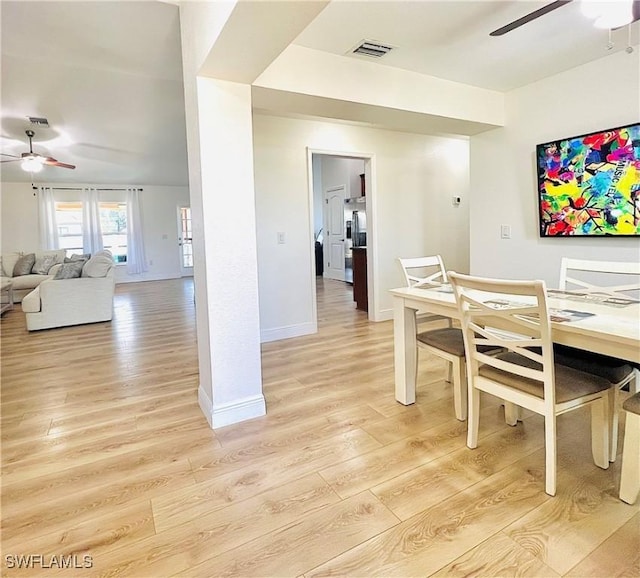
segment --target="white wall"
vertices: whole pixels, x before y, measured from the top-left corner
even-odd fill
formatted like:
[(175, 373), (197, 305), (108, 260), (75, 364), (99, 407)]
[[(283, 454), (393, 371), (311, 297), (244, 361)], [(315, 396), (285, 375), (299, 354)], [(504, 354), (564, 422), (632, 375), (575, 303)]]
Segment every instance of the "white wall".
[[(631, 55), (620, 52), (515, 90), (506, 95), (507, 117), (505, 127), (471, 137), (471, 273), (480, 275), (500, 277), (544, 279), (550, 286), (557, 286), (561, 256), (602, 260), (640, 261), (640, 238), (538, 238), (537, 189), (535, 155), (535, 144), (635, 122), (640, 118), (640, 51), (637, 46)], [(503, 240), (500, 236), (500, 224), (511, 224), (512, 238)]]
[(346, 197), (359, 197), (361, 188), (359, 175), (364, 173), (365, 160), (322, 155), (322, 182), (321, 189), (322, 193), (328, 189), (337, 186), (346, 185)]
[[(374, 319), (391, 318), (391, 299), (386, 291), (403, 283), (396, 257), (441, 253), (448, 267), (463, 272), (468, 271), (468, 144), (466, 140), (410, 134), (316, 121), (267, 116), (256, 114), (254, 118), (254, 166), (256, 182), (256, 210), (258, 249), (261, 332), (263, 341), (311, 332), (315, 322), (313, 314), (313, 282), (315, 278), (312, 245), (311, 195), (308, 182), (307, 147), (327, 153), (374, 154), (375, 181), (367, 190), (368, 204), (374, 207), (368, 226), (374, 237), (376, 254), (374, 287), (379, 297), (377, 308), (372, 313)], [(462, 206), (454, 207), (450, 197), (455, 194), (463, 196)], [(286, 244), (277, 245), (277, 232), (285, 232)]]
[[(178, 228), (177, 207), (189, 205), (189, 187), (146, 185), (141, 185), (142, 213), (146, 254), (148, 262), (148, 272), (138, 275), (127, 275), (125, 266), (118, 266), (116, 270), (116, 279), (118, 283), (125, 282), (175, 278), (181, 275), (179, 248), (177, 242)], [(38, 199), (29, 183), (2, 183), (1, 198), (1, 248), (2, 252), (24, 251), (33, 252), (40, 250), (38, 234)], [(124, 193), (103, 193), (101, 198), (105, 200), (120, 200), (119, 194), (124, 201)], [(121, 188), (116, 185), (100, 184), (95, 186), (99, 188)], [(59, 187), (76, 187), (79, 185), (70, 185), (60, 184)], [(66, 200), (72, 200), (67, 193)]]
[[(403, 110), (428, 115), (441, 131), (457, 129), (474, 131), (465, 134), (473, 134), (483, 124), (502, 126), (504, 119), (504, 97), (502, 93), (389, 66), (381, 66), (376, 62), (345, 57), (291, 43), (255, 81), (254, 86), (297, 94), (308, 95), (378, 106), (391, 111)], [(379, 114), (386, 115), (382, 109)], [(321, 109), (321, 102), (316, 102)]]

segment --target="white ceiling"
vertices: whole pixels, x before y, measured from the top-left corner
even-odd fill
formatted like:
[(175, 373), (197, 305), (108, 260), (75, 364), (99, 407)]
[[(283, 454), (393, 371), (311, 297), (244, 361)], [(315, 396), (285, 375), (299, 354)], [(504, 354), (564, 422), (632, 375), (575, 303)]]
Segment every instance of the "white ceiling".
[[(184, 101), (183, 97), (178, 6), (158, 1), (97, 2), (35, 2), (2, 0), (0, 4), (2, 20), (1, 151), (18, 155), (27, 150), (25, 131), (29, 126), (26, 116), (48, 117), (51, 129), (35, 128), (34, 150), (78, 166), (74, 171), (48, 166), (37, 178), (41, 182), (187, 185)], [(362, 1), (333, 0), (297, 38), (295, 44), (344, 56), (364, 38), (390, 44), (396, 48), (378, 63), (498, 91), (506, 91), (610, 54), (607, 49), (608, 31), (597, 30), (581, 15), (577, 0), (501, 37), (489, 37), (489, 32), (548, 3), (517, 0), (469, 1), (448, 0)], [(15, 163), (2, 163), (2, 181), (29, 181), (31, 177)], [(613, 32), (613, 51), (626, 49), (628, 38), (627, 28)], [(632, 43), (637, 46), (640, 23), (631, 25)]]
[[(497, 91), (507, 91), (605, 56), (613, 51), (625, 50), (627, 44), (628, 28), (613, 32), (614, 47), (607, 51), (608, 31), (596, 29), (580, 12), (580, 2), (576, 0), (500, 37), (489, 37), (490, 32), (547, 4), (551, 1), (463, 0), (377, 1), (366, 2), (334, 0), (296, 39), (296, 44), (340, 55), (348, 53), (363, 40), (378, 41), (395, 47), (390, 53), (375, 61), (382, 65), (391, 66)], [(632, 42), (637, 45), (640, 22), (632, 25)], [(353, 57), (372, 61), (371, 57), (357, 55)]]
[[(156, 2), (16, 2), (3, 0), (0, 5), (2, 20), (1, 151), (18, 155), (28, 150), (25, 128), (30, 128), (26, 116), (47, 117), (50, 129), (34, 127), (34, 151), (77, 166), (75, 170), (47, 167), (34, 178), (41, 182), (187, 185), (185, 120), (178, 6)], [(29, 181), (31, 176), (20, 169), (19, 162), (1, 164), (3, 181)]]

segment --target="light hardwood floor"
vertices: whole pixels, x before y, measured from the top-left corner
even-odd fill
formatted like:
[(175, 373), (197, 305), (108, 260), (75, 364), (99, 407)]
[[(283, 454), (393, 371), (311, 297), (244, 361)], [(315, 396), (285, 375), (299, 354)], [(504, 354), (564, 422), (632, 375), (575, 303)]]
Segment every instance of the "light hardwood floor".
[[(591, 460), (588, 413), (577, 411), (560, 418), (558, 495), (553, 499), (544, 493), (543, 421), (532, 415), (514, 428), (505, 425), (500, 404), (484, 397), (479, 447), (472, 451), (465, 447), (466, 424), (455, 420), (452, 398), (442, 362), (421, 352), (417, 404), (405, 408), (394, 400), (392, 322), (369, 323), (364, 313), (355, 310), (348, 287), (339, 282), (318, 281), (319, 333), (263, 345), (263, 374), (268, 416), (212, 431), (197, 405), (197, 371), (192, 282), (186, 279), (117, 286), (114, 322), (28, 333), (20, 306), (2, 316), (2, 569), (5, 576), (95, 576), (304, 577), (335, 575), (356, 577), (425, 576), (564, 576), (587, 577), (640, 576), (640, 509), (617, 500), (620, 458), (606, 472), (595, 467)], [(40, 554), (49, 567), (62, 558), (83, 566), (85, 554), (92, 557), (91, 569), (13, 569), (18, 554)]]

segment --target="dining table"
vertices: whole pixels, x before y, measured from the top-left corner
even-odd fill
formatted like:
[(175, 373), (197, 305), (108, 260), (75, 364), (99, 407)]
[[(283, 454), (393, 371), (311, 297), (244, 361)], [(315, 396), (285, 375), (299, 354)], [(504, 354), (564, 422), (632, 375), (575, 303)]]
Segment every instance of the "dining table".
[[(557, 343), (592, 352), (606, 355), (640, 364), (640, 301), (633, 299), (619, 298), (603, 295), (547, 289), (547, 305), (550, 312), (552, 340)], [(404, 287), (390, 290), (393, 300), (394, 338), (395, 399), (406, 406), (415, 403), (417, 366), (416, 321), (416, 312), (427, 312), (444, 316), (459, 321), (460, 317), (452, 288), (448, 283), (430, 286)], [(514, 296), (514, 301), (522, 300)], [(505, 295), (498, 295), (501, 300)]]

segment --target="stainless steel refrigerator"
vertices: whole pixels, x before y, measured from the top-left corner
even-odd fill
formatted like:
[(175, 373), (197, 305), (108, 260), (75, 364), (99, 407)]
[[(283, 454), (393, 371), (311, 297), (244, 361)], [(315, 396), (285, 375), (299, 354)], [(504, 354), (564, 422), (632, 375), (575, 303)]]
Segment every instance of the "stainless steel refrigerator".
[(346, 237), (345, 244), (345, 281), (353, 283), (352, 257), (352, 247), (365, 247), (367, 242), (367, 226), (366, 203), (366, 197), (357, 197), (345, 199), (345, 208), (344, 212)]

